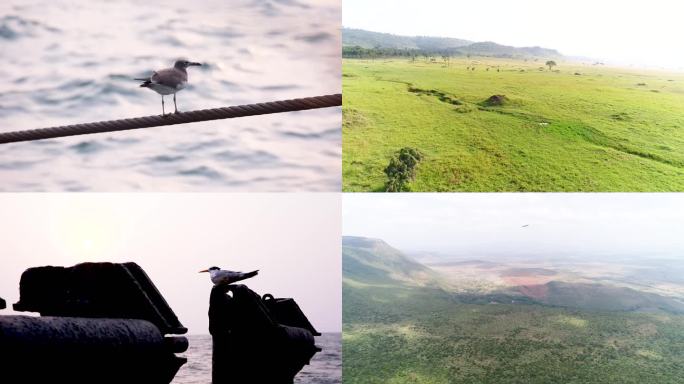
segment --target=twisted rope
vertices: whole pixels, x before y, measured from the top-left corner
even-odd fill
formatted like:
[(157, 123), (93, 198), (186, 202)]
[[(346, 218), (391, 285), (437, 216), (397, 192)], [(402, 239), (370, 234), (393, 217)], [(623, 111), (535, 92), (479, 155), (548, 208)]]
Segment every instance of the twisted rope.
[(88, 134), (119, 131), (180, 124), (205, 121), (277, 113), (297, 111), (340, 106), (342, 102), (342, 94), (329, 95), (295, 99), (220, 108), (199, 110), (173, 114), (148, 116), (142, 117), (63, 126), (0, 133), (0, 144)]

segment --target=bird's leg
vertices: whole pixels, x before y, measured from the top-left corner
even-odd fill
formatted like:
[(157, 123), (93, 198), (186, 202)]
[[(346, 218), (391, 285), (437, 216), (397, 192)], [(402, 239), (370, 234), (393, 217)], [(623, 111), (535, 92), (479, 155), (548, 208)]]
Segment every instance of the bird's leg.
[(176, 93), (174, 93), (174, 103), (175, 113), (179, 113), (178, 112), (176, 104)]
[(162, 101), (162, 108), (163, 112), (162, 115), (165, 115), (164, 106), (164, 100), (163, 95), (161, 95)]

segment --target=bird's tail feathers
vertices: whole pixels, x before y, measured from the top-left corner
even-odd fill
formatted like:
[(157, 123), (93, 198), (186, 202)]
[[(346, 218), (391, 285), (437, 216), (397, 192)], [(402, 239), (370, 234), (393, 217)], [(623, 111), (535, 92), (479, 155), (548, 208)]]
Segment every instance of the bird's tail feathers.
[(140, 83), (140, 87), (148, 87), (151, 83), (151, 79), (149, 78), (136, 78), (133, 80), (143, 81), (143, 82), (141, 85)]
[(245, 274), (245, 278), (249, 278), (257, 275), (259, 271), (260, 270), (254, 270), (254, 271), (246, 273)]

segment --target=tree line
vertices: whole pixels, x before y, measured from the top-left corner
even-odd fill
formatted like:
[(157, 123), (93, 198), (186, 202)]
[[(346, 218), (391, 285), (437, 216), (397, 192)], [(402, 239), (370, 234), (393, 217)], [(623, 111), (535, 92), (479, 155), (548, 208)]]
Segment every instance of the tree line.
[(435, 60), (453, 56), (459, 56), (464, 55), (460, 52), (451, 50), (449, 51), (430, 51), (418, 49), (398, 48), (383, 48), (379, 47), (371, 48), (366, 48), (359, 46), (343, 46), (342, 55), (344, 58), (369, 59), (395, 57), (401, 57), (413, 60), (422, 59), (428, 61), (432, 59)]

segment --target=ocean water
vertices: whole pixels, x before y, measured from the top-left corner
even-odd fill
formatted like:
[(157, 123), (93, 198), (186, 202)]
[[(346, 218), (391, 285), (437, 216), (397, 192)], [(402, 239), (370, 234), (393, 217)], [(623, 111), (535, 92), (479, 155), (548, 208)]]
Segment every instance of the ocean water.
[[(305, 366), (295, 378), (295, 384), (341, 384), (342, 365), (341, 354), (341, 333), (325, 333), (321, 336), (316, 338), (316, 345), (320, 346), (323, 350), (315, 355), (310, 365)], [(207, 335), (188, 335), (190, 345), (188, 350), (184, 355), (189, 360), (179, 371), (172, 384), (206, 384), (211, 383), (211, 367), (212, 347), (211, 336)]]
[[(0, 132), (161, 114), (161, 97), (132, 78), (149, 76), (153, 70), (170, 67), (178, 57), (200, 62), (205, 65), (188, 69), (189, 86), (177, 94), (178, 108), (182, 111), (341, 93), (340, 25), (341, 21), (341, 0), (236, 0), (94, 1), (4, 0), (0, 4)], [(341, 112), (338, 107), (318, 110), (225, 120), (113, 133), (0, 145), (0, 191), (339, 191), (341, 187)], [(174, 110), (172, 97), (165, 97), (167, 112)]]

